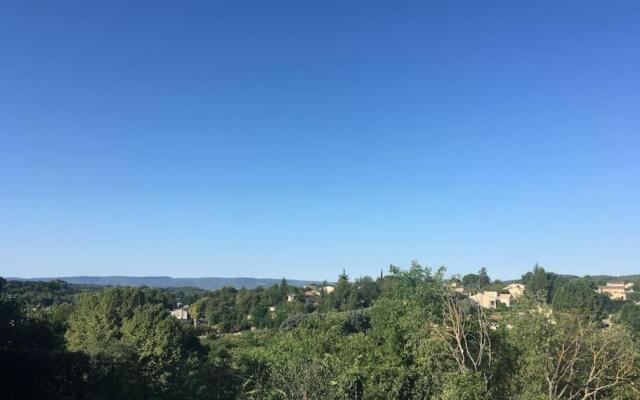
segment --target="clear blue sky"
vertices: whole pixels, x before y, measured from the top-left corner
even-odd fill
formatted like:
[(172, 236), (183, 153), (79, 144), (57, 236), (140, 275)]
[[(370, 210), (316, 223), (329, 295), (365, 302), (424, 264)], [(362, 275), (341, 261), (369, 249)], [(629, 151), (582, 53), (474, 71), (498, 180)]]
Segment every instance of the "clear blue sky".
[(259, 1), (3, 1), (0, 16), (0, 276), (116, 275), (238, 276), (334, 279), (343, 267), (351, 277), (377, 273), (390, 264), (406, 265), (415, 258), (431, 266), (446, 264), (452, 273), (469, 273), (485, 265), (493, 278), (517, 278), (536, 262), (558, 273), (640, 273), (640, 1), (443, 1), (439, 2)]

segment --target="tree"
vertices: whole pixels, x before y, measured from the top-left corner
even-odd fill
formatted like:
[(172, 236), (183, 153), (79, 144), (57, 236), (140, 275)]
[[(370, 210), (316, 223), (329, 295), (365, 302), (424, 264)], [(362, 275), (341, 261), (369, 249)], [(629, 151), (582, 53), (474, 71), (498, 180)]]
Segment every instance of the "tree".
[(162, 304), (145, 304), (135, 309), (132, 316), (124, 320), (121, 329), (121, 343), (129, 350), (153, 392), (162, 393), (171, 391), (173, 384), (177, 385), (181, 384), (177, 381), (180, 364), (187, 360), (184, 351), (185, 335), (178, 321), (170, 316)]
[(442, 324), (436, 325), (435, 331), (446, 344), (450, 355), (455, 361), (460, 373), (465, 374), (470, 372), (475, 376), (482, 376), (486, 390), (491, 379), (492, 347), (489, 321), (484, 312), (483, 308), (469, 301), (469, 299), (460, 297), (457, 292), (445, 293), (442, 300), (444, 304), (442, 320)]
[(356, 333), (361, 332), (365, 332), (370, 326), (370, 318), (361, 310), (351, 310), (346, 312), (345, 320), (342, 326), (342, 331), (348, 334)]
[(489, 276), (485, 267), (483, 267), (479, 270), (478, 275), (478, 284), (481, 290), (485, 288), (491, 284), (491, 280)]
[(226, 287), (215, 291), (211, 295), (200, 300), (201, 304), (200, 308), (203, 311), (207, 321), (210, 325), (218, 325), (222, 328), (230, 328), (236, 326), (238, 318), (237, 311), (235, 307), (238, 291), (232, 287)]
[(622, 323), (626, 325), (640, 334), (640, 306), (632, 303), (626, 303), (622, 308), (617, 319)]
[(597, 294), (594, 289), (589, 286), (585, 281), (579, 280), (573, 280), (566, 283), (557, 290), (553, 299), (553, 307), (554, 311), (576, 313), (584, 318), (591, 319), (595, 321), (600, 321), (606, 317), (604, 309), (602, 296)]
[(638, 358), (640, 354), (638, 347), (627, 330), (623, 328), (601, 329), (599, 324), (574, 315), (563, 313), (547, 313), (543, 307), (528, 311), (515, 313), (508, 322), (513, 329), (507, 329), (510, 352), (515, 359), (513, 371), (510, 378), (512, 398), (517, 399), (581, 400), (613, 398), (612, 394), (614, 390), (638, 390)]
[(121, 336), (120, 330), (124, 318), (130, 317), (136, 307), (142, 305), (142, 295), (132, 289), (112, 288), (100, 294), (83, 294), (78, 297), (74, 310), (69, 320), (69, 327), (65, 335), (69, 351), (81, 351), (93, 356), (106, 356), (113, 359), (125, 359), (129, 357), (119, 340)]
[(339, 307), (346, 303), (351, 291), (351, 285), (349, 281), (349, 278), (344, 269), (339, 276), (335, 291), (336, 297), (336, 301)]
[(381, 293), (378, 283), (368, 276), (366, 276), (361, 278), (357, 279), (354, 285), (356, 289), (351, 293), (355, 294), (355, 306), (360, 307), (368, 307), (372, 305), (373, 301), (379, 297)]
[(555, 294), (555, 290), (568, 280), (553, 273), (548, 273), (540, 266), (536, 263), (532, 271), (528, 272), (522, 276), (522, 282), (527, 288), (527, 292), (534, 295), (542, 296), (549, 305), (552, 301)]
[(183, 327), (178, 320), (169, 315), (163, 296), (158, 296), (156, 292), (140, 288), (112, 288), (100, 293), (84, 294), (79, 297), (69, 320), (69, 326), (66, 336), (69, 349), (89, 354), (96, 362), (97, 373), (111, 388), (113, 397), (117, 391), (124, 398), (174, 398), (191, 397), (186, 391), (193, 387), (182, 383), (195, 373), (187, 368), (199, 369), (192, 361), (200, 357), (200, 349), (190, 330), (190, 326)]
[(462, 281), (464, 287), (468, 289), (471, 289), (478, 290), (480, 276), (477, 274), (467, 274), (463, 276)]

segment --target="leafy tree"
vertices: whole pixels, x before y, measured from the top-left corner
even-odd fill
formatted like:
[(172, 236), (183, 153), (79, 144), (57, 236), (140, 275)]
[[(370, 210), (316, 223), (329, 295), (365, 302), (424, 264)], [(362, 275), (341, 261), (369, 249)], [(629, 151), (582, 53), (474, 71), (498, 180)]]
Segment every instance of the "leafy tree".
[[(515, 305), (492, 314), (472, 303), (466, 296), (452, 291), (442, 269), (433, 270), (414, 261), (408, 270), (391, 266), (390, 273), (375, 280), (365, 276), (350, 283), (346, 272), (339, 277), (335, 292), (304, 302), (303, 289), (290, 287), (285, 280), (272, 287), (251, 289), (226, 288), (196, 296), (190, 307), (195, 315), (203, 315), (217, 327), (184, 325), (167, 313), (185, 295), (178, 291), (143, 288), (116, 288), (74, 293), (69, 300), (40, 306), (32, 299), (47, 299), (36, 292), (24, 290), (14, 298), (1, 293), (4, 283), (0, 278), (0, 375), (10, 381), (2, 387), (4, 396), (11, 400), (20, 398), (103, 399), (316, 399), (433, 400), (456, 399), (573, 400), (636, 399), (640, 389), (640, 351), (637, 337), (638, 307), (631, 302), (613, 304), (593, 290), (597, 278), (566, 279), (538, 268), (524, 276), (545, 297), (539, 301), (527, 292)], [(490, 282), (485, 270), (469, 279), (476, 289), (502, 288), (500, 281)], [(605, 329), (597, 320), (607, 312), (616, 313), (613, 326)], [(68, 351), (60, 347), (61, 333), (65, 331)], [(287, 294), (297, 294), (301, 300), (287, 301)], [(547, 303), (551, 294), (553, 310)]]
[(619, 321), (634, 330), (638, 333), (640, 333), (640, 305), (638, 305), (628, 302), (622, 308), (619, 314), (618, 319)]
[(604, 301), (601, 295), (597, 294), (593, 288), (589, 286), (587, 282), (580, 280), (571, 280), (559, 288), (556, 292), (553, 301), (553, 311), (574, 313), (588, 319), (599, 321), (605, 317), (604, 306)]
[(478, 275), (478, 284), (481, 289), (485, 288), (491, 284), (491, 280), (489, 276), (485, 267), (483, 267), (479, 270)]
[(531, 294), (542, 296), (548, 304), (552, 303), (555, 294), (555, 290), (564, 284), (568, 280), (553, 273), (548, 273), (540, 266), (536, 264), (532, 271), (528, 272), (522, 276), (522, 283), (526, 285), (527, 291)]
[(335, 304), (336, 309), (344, 310), (347, 308), (346, 306), (351, 293), (352, 289), (351, 283), (349, 282), (349, 278), (343, 269), (343, 273), (339, 275), (338, 281), (334, 292), (335, 294), (334, 298)]
[(360, 307), (368, 307), (372, 305), (375, 299), (379, 297), (381, 293), (381, 290), (377, 282), (370, 277), (366, 276), (356, 280), (354, 286), (356, 290), (352, 290), (352, 295), (355, 295), (355, 300), (352, 309)]
[(84, 294), (78, 297), (74, 310), (69, 320), (69, 327), (66, 333), (68, 348), (72, 351), (81, 351), (94, 356), (104, 355), (113, 358), (122, 359), (127, 358), (126, 352), (119, 340), (121, 336), (121, 327), (124, 319), (132, 316), (135, 308), (143, 304), (143, 296), (140, 289), (111, 288), (100, 294)]
[(515, 363), (510, 382), (512, 399), (612, 399), (614, 390), (638, 390), (638, 347), (626, 329), (601, 329), (599, 325), (569, 314), (552, 314), (536, 311), (527, 313), (517, 313), (509, 322), (513, 328), (508, 331), (509, 342)]
[(365, 332), (370, 326), (370, 318), (361, 310), (351, 310), (346, 312), (346, 316), (342, 326), (342, 331), (348, 334), (361, 332)]
[(124, 320), (121, 329), (121, 343), (133, 354), (133, 360), (139, 367), (146, 381), (150, 383), (154, 392), (159, 393), (171, 392), (172, 385), (180, 385), (178, 373), (179, 366), (185, 361), (185, 334), (177, 320), (169, 316), (163, 304), (145, 304), (136, 308), (131, 317)]
[(479, 285), (480, 278), (478, 274), (467, 274), (462, 277), (462, 282), (465, 288), (470, 289), (477, 289)]

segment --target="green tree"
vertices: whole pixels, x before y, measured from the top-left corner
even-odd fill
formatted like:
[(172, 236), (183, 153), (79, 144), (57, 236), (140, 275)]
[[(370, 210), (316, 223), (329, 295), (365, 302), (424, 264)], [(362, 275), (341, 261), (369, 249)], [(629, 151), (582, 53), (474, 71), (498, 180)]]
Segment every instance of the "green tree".
[(111, 288), (99, 294), (83, 294), (78, 297), (74, 310), (69, 319), (69, 327), (66, 333), (67, 345), (71, 351), (81, 351), (94, 356), (104, 356), (116, 359), (127, 359), (129, 355), (120, 342), (121, 334), (121, 327), (124, 319), (132, 316), (135, 309), (145, 301), (141, 289), (119, 288)]
[(553, 300), (553, 309), (557, 312), (567, 312), (582, 316), (584, 318), (591, 319), (595, 321), (599, 321), (606, 317), (604, 310), (604, 302), (602, 296), (596, 293), (594, 289), (586, 282), (582, 280), (571, 280), (556, 290)]
[(465, 274), (462, 279), (462, 283), (465, 288), (474, 290), (478, 290), (480, 278), (478, 274)]
[(121, 342), (133, 356), (133, 360), (139, 368), (145, 379), (150, 385), (152, 391), (158, 393), (165, 393), (170, 392), (174, 389), (171, 385), (180, 385), (179, 378), (179, 366), (186, 361), (185, 346), (185, 335), (178, 321), (170, 316), (162, 304), (145, 304), (136, 308), (131, 317), (124, 320), (121, 329)]
[(347, 305), (352, 290), (352, 286), (349, 281), (349, 277), (343, 269), (342, 273), (339, 276), (334, 293), (335, 293), (335, 308), (338, 309), (343, 310), (347, 309), (346, 305)]
[(622, 308), (619, 314), (618, 319), (619, 321), (634, 330), (638, 333), (640, 333), (640, 306), (633, 303), (627, 302)]
[(544, 268), (535, 263), (533, 270), (528, 272), (522, 276), (522, 282), (526, 287), (528, 292), (533, 295), (542, 296), (548, 304), (552, 303), (555, 294), (555, 290), (564, 284), (568, 280), (553, 273), (547, 273)]
[[(515, 313), (508, 322), (512, 328), (508, 330), (508, 343), (514, 361), (509, 382), (512, 399), (534, 400), (541, 399), (556, 400), (567, 399), (607, 399), (614, 398), (614, 391), (638, 390), (638, 361), (640, 354), (638, 347), (627, 330), (618, 328), (603, 329), (597, 324), (569, 314), (552, 314), (544, 312), (544, 308), (540, 308), (536, 311)], [(634, 397), (619, 397), (630, 399)]]
[(491, 280), (489, 276), (485, 267), (483, 267), (479, 270), (478, 275), (478, 284), (481, 290), (485, 288), (491, 284)]

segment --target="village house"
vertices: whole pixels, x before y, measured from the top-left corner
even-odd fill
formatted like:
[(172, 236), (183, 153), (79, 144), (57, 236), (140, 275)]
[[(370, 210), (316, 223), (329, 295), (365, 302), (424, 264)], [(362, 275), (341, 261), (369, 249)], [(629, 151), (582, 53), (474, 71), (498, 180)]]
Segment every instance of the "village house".
[(614, 282), (608, 282), (606, 285), (600, 286), (599, 285), (596, 292), (608, 295), (612, 300), (627, 300), (627, 295), (633, 292), (633, 283), (626, 283), (622, 281), (616, 281)]
[(507, 285), (503, 290), (507, 291), (511, 294), (514, 299), (523, 295), (526, 287), (524, 284), (518, 283), (514, 283)]
[(315, 290), (306, 290), (304, 293), (304, 297), (307, 298), (314, 298), (318, 296), (318, 292)]
[(310, 285), (304, 286), (304, 297), (307, 298), (315, 298), (319, 296), (321, 295), (319, 294), (329, 294), (334, 292), (335, 291), (335, 287), (330, 285), (328, 285), (321, 287), (311, 284), (313, 285)]
[(465, 290), (461, 283), (455, 281), (450, 283), (450, 286), (453, 291), (459, 293), (464, 293)]
[(326, 293), (324, 294), (329, 294), (335, 291), (335, 288), (332, 286), (328, 285), (321, 288), (320, 291)]
[(498, 308), (498, 304), (502, 304), (506, 306), (506, 307), (510, 307), (511, 303), (512, 295), (508, 294), (499, 293), (496, 291), (484, 291), (471, 296), (469, 298), (484, 308), (493, 309)]
[(188, 305), (184, 305), (178, 304), (178, 307), (171, 311), (170, 314), (174, 317), (182, 321), (190, 319), (189, 318), (189, 309)]

